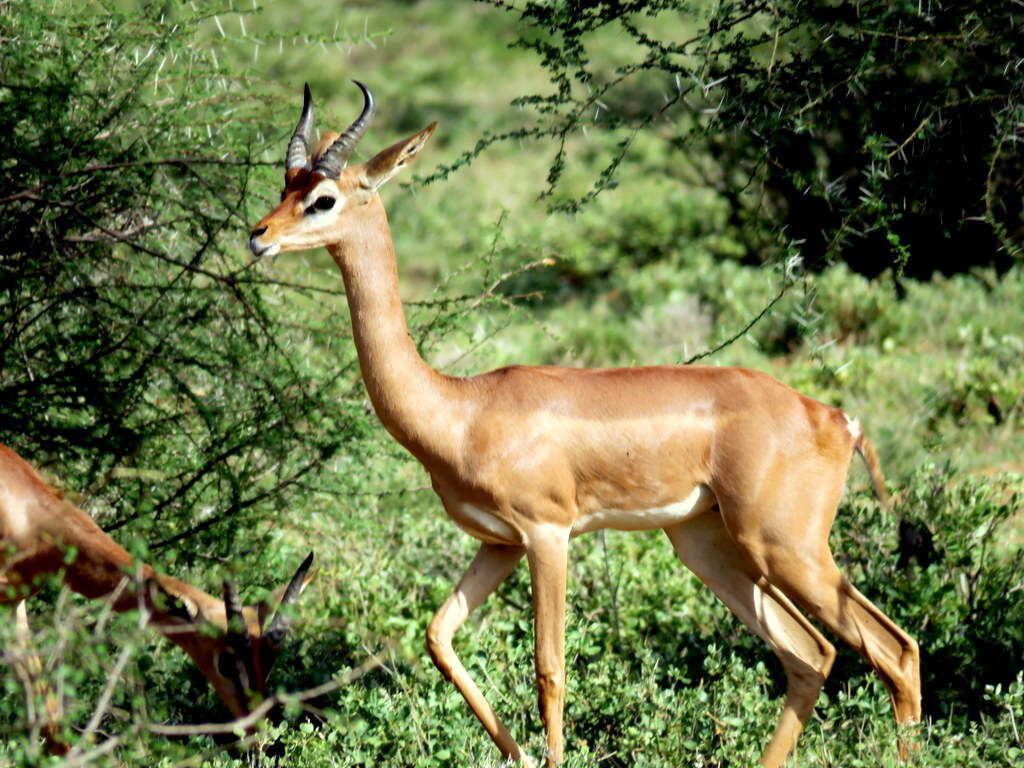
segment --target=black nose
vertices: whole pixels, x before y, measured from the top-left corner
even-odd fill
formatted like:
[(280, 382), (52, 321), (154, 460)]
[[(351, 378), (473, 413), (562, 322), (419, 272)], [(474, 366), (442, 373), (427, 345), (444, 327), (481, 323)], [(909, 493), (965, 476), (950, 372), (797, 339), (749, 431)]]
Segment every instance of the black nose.
[(260, 227), (255, 229), (251, 233), (251, 238), (255, 238), (258, 237), (267, 231), (267, 227)]

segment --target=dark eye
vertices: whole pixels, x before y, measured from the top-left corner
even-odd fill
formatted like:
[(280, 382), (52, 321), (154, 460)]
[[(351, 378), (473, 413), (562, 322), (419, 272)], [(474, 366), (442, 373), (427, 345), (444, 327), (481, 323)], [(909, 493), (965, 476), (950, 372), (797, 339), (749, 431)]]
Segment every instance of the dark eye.
[(275, 648), (279, 647), (282, 644), (287, 631), (282, 627), (277, 627), (271, 629), (264, 637)]
[(337, 198), (330, 196), (321, 196), (316, 199), (312, 205), (308, 206), (305, 210), (305, 214), (309, 215), (318, 211), (327, 211), (334, 207)]

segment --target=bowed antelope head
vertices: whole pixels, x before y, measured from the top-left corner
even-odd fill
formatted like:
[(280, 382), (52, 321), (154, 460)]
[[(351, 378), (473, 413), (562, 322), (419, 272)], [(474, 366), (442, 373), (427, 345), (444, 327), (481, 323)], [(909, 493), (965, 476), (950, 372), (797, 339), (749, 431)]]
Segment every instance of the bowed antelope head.
[(269, 676), (284, 645), (290, 627), (289, 606), (293, 605), (312, 578), (310, 571), (313, 556), (311, 552), (299, 567), (286, 587), (277, 590), (270, 599), (255, 606), (242, 606), (236, 586), (230, 579), (222, 582), (223, 600), (218, 599), (168, 577), (157, 575), (150, 584), (152, 611), (151, 624), (188, 654), (235, 717), (243, 717), (251, 711), (253, 704), (267, 697)]
[[(78, 551), (70, 564), (64, 560), (71, 548), (55, 547), (54, 567), (40, 568), (52, 560), (29, 550), (24, 560), (17, 559), (7, 568), (0, 568), (0, 583), (15, 586), (11, 593), (23, 599), (45, 572), (59, 573), (70, 588), (90, 598), (104, 599), (118, 594), (111, 607), (120, 612), (142, 607), (148, 615), (146, 624), (185, 651), (235, 718), (245, 717), (268, 694), (268, 678), (283, 648), (290, 628), (289, 610), (311, 579), (312, 552), (302, 563), (286, 587), (277, 590), (270, 599), (255, 606), (242, 606), (233, 582), (223, 583), (223, 600), (193, 586), (143, 566), (133, 578), (131, 574), (132, 562), (96, 562), (123, 549), (108, 547), (98, 526), (92, 538), (70, 546)], [(81, 522), (73, 519), (70, 523), (80, 529)], [(127, 578), (127, 587), (120, 585)]]
[(272, 256), (284, 251), (312, 249), (345, 239), (351, 232), (350, 212), (374, 200), (380, 187), (417, 156), (435, 129), (436, 123), (382, 151), (365, 163), (347, 166), (356, 145), (366, 131), (375, 109), (373, 96), (364, 84), (354, 81), (363, 93), (364, 105), (359, 117), (341, 134), (326, 132), (314, 146), (314, 114), (310, 88), (305, 85), (303, 110), (287, 148), (285, 181), (280, 204), (261, 220), (251, 232), (249, 247), (255, 257)]
[[(236, 718), (249, 714), (253, 702), (266, 696), (268, 677), (285, 641), (290, 625), (289, 611), (311, 579), (312, 553), (304, 560), (286, 586), (276, 591), (268, 601), (252, 607), (242, 607), (235, 586), (229, 580), (223, 583), (223, 599), (141, 564), (111, 538), (88, 515), (47, 484), (39, 474), (14, 451), (0, 443), (0, 606), (13, 605), (23, 644), (30, 638), (25, 600), (38, 590), (42, 577), (54, 575), (75, 592), (94, 600), (108, 600), (115, 611), (145, 610), (147, 625), (184, 650)], [(36, 663), (26, 663), (20, 673), (25, 680), (38, 678)], [(59, 706), (49, 714), (51, 730), (55, 732)], [(45, 687), (43, 680), (32, 684)], [(34, 656), (26, 651), (26, 660)]]

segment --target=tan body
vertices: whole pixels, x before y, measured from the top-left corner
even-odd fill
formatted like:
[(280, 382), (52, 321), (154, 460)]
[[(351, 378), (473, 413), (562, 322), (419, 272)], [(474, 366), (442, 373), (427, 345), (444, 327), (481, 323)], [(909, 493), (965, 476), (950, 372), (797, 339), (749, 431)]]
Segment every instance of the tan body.
[[(588, 370), (547, 367), (513, 367), (448, 384), (466, 404), (460, 421), (455, 413), (450, 428), (463, 433), (446, 454), (409, 447), (430, 470), (436, 488), (452, 518), (476, 538), (496, 544), (527, 545), (534, 525), (556, 526), (572, 535), (602, 528), (632, 530), (663, 528), (711, 509), (717, 498), (729, 495), (734, 482), (731, 468), (753, 450), (760, 462), (766, 454), (778, 453), (777, 462), (811, 461), (826, 470), (849, 460), (854, 442), (843, 414), (807, 399), (765, 375), (740, 368), (651, 368)], [(776, 441), (780, 423), (800, 423), (800, 434)], [(803, 449), (817, 440), (824, 449), (810, 457)], [(743, 435), (738, 445), (728, 434)], [(782, 481), (775, 475), (762, 482)], [(468, 505), (478, 512), (462, 513)], [(489, 522), (479, 512), (491, 513)]]
[[(29, 635), (24, 601), (39, 589), (41, 576), (56, 575), (72, 590), (90, 599), (108, 600), (115, 611), (143, 610), (148, 625), (185, 650), (236, 718), (248, 714), (252, 700), (266, 695), (266, 680), (281, 643), (269, 644), (262, 634), (269, 606), (237, 608), (245, 626), (229, 633), (226, 603), (195, 587), (135, 562), (130, 554), (109, 537), (87, 514), (63, 498), (62, 494), (49, 486), (27, 462), (6, 446), (0, 444), (0, 605), (15, 605), (25, 660), (20, 671), (24, 679), (39, 677), (38, 661), (28, 650)], [(51, 699), (43, 730), (50, 736), (56, 731), (60, 703)]]
[[(877, 462), (858, 425), (839, 410), (809, 399), (764, 374), (737, 368), (668, 367), (589, 370), (549, 367), (512, 367), (465, 379), (447, 377), (431, 369), (418, 354), (405, 326), (390, 230), (376, 189), (417, 154), (433, 130), (432, 126), (361, 165), (342, 170), (335, 179), (307, 167), (289, 167), (282, 203), (256, 226), (249, 244), (256, 256), (323, 245), (331, 252), (343, 275), (363, 377), (376, 412), (389, 432), (425, 466), (451, 520), (481, 542), (480, 550), (455, 591), (430, 622), (427, 645), (437, 666), (456, 685), (506, 758), (528, 760), (461, 664), (451, 645), (455, 631), (526, 555), (531, 574), (536, 626), (536, 671), (549, 766), (562, 760), (565, 593), (569, 542), (574, 535), (602, 528), (665, 530), (679, 557), (780, 657), (789, 681), (783, 713), (761, 763), (780, 766), (792, 748), (834, 660), (834, 648), (799, 612), (798, 605), (858, 650), (872, 665), (890, 690), (898, 723), (916, 722), (921, 717), (917, 645), (841, 577), (827, 542), (854, 449), (865, 455), (877, 486), (882, 487)], [(314, 202), (335, 198), (325, 214)], [(328, 136), (316, 156), (331, 152)]]

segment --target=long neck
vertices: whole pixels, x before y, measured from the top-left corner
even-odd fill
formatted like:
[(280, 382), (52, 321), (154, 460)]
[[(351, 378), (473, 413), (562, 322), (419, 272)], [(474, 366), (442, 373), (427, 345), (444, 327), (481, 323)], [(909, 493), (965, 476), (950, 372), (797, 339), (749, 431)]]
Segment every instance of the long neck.
[(408, 332), (398, 285), (398, 275), (393, 243), (385, 211), (377, 196), (353, 213), (353, 225), (344, 239), (328, 247), (343, 276), (361, 370), (370, 398), (381, 421), (394, 437), (429, 467), (431, 460), (449, 455), (459, 430), (465, 422), (465, 410), (461, 402), (459, 382), (435, 371), (421, 358)]
[(65, 553), (74, 548), (74, 556), (64, 567), (64, 580), (71, 589), (91, 599), (101, 599), (113, 596), (112, 608), (120, 612), (141, 609), (148, 613), (150, 626), (180, 646), (184, 638), (180, 626), (191, 622), (191, 617), (198, 615), (215, 618), (223, 618), (222, 602), (195, 587), (157, 572), (150, 567), (134, 560), (131, 555), (106, 534), (86, 513), (65, 501), (59, 501), (55, 506), (54, 520), (47, 526), (50, 530), (49, 538), (57, 545), (57, 550)]
[[(191, 616), (198, 615), (224, 625), (223, 602), (192, 586), (157, 573), (150, 567), (139, 563), (100, 528), (92, 518), (48, 485), (34, 469), (11, 449), (0, 443), (0, 582), (13, 586), (16, 593), (31, 594), (39, 576), (62, 572), (64, 582), (74, 591), (90, 599), (111, 599), (113, 610), (124, 611), (141, 608), (148, 611), (150, 626), (191, 653), (181, 625), (191, 623)], [(0, 595), (0, 603), (6, 602), (7, 595)]]

